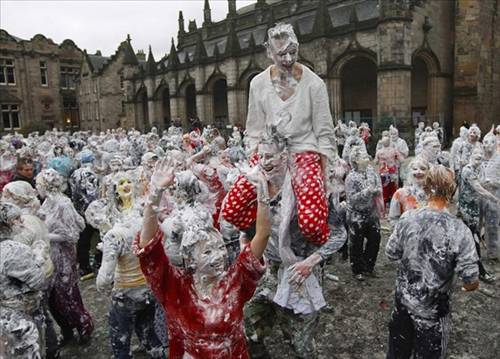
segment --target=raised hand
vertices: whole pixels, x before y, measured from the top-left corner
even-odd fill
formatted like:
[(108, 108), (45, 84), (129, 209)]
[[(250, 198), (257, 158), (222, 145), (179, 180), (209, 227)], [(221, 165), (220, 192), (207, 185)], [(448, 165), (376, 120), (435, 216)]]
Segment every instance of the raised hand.
[(262, 170), (259, 166), (255, 166), (248, 172), (245, 175), (249, 182), (256, 187), (257, 197), (259, 201), (266, 203), (269, 201), (269, 186), (266, 178)]
[(175, 173), (175, 168), (173, 164), (173, 160), (169, 157), (166, 157), (156, 163), (150, 182), (153, 188), (163, 190), (173, 184), (175, 176), (174, 171)]

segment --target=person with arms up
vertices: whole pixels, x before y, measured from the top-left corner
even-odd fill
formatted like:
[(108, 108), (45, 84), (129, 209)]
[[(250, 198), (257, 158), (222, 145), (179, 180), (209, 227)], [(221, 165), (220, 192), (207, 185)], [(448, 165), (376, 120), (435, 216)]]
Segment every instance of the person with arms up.
[(256, 224), (256, 232), (251, 242), (245, 245), (233, 266), (226, 267), (227, 252), (221, 234), (210, 224), (211, 212), (197, 206), (186, 206), (183, 210), (183, 220), (187, 225), (182, 240), (181, 247), (185, 268), (176, 268), (170, 263), (161, 243), (164, 236), (160, 229), (156, 212), (161, 196), (165, 189), (175, 184), (174, 170), (170, 159), (166, 159), (157, 165), (151, 180), (151, 193), (145, 209), (143, 227), (135, 242), (136, 254), (138, 255), (143, 273), (153, 292), (166, 311), (169, 335), (169, 359), (192, 358), (211, 358), (244, 359), (249, 358), (243, 328), (243, 305), (252, 297), (258, 281), (266, 270), (262, 256), (267, 244), (270, 233), (269, 197), (267, 181), (261, 176), (257, 185), (258, 201)]

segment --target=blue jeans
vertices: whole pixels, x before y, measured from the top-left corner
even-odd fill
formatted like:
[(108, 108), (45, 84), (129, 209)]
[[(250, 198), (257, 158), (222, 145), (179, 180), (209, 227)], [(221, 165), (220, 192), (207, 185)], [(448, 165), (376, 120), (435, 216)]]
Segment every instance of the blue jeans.
[(133, 329), (151, 358), (165, 358), (165, 353), (160, 341), (157, 337), (154, 330), (155, 306), (155, 301), (152, 292), (146, 292), (139, 298), (132, 298), (120, 291), (113, 293), (109, 320), (112, 349), (115, 358), (120, 359), (127, 359), (132, 358), (130, 347), (130, 342)]

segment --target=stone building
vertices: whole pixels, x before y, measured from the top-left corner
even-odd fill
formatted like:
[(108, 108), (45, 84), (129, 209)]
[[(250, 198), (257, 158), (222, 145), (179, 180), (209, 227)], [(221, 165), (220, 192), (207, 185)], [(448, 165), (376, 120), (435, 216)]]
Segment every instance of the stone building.
[(11, 35), (6, 30), (0, 30), (0, 104), (1, 112), (0, 133), (18, 131), (27, 133), (36, 130), (42, 131), (54, 128), (75, 129), (79, 128), (79, 113), (75, 90), (75, 80), (79, 72), (82, 55), (81, 50), (70, 40), (65, 40), (59, 45), (39, 33), (29, 40), (24, 40)]
[(259, 0), (254, 4), (237, 10), (235, 0), (228, 0), (228, 15), (223, 21), (212, 22), (209, 0), (204, 0), (204, 20), (201, 26), (190, 20), (186, 30), (183, 14), (179, 12), (177, 46), (172, 42), (170, 53), (156, 63), (150, 53), (146, 66), (124, 66), (126, 120), (142, 130), (155, 125), (166, 127), (172, 119), (180, 118), (188, 128), (188, 118), (197, 117), (204, 123), (224, 128), (230, 124), (245, 124), (249, 83), (252, 78), (270, 64), (264, 46), (267, 28), (279, 21), (292, 23), (300, 40), (300, 61), (314, 70), (328, 85), (332, 113), (335, 119), (366, 121), (378, 132), (393, 123), (397, 124), (403, 134), (410, 138), (416, 121), (422, 119), (428, 122), (440, 121), (449, 134), (465, 121), (478, 123), (485, 131), (498, 117), (500, 102), (498, 98), (500, 80), (499, 3), (494, 0), (455, 0), (445, 1), (423, 0)]
[(125, 113), (124, 72), (129, 67), (141, 70), (146, 64), (144, 52), (140, 51), (135, 54), (130, 43), (130, 36), (127, 39), (121, 43), (115, 53), (110, 57), (104, 57), (99, 50), (94, 54), (88, 54), (84, 51), (79, 80), (77, 86), (78, 100), (78, 104), (80, 108), (80, 128), (83, 130), (90, 130), (97, 132), (112, 128), (123, 127), (130, 128), (135, 126), (135, 121), (128, 122)]

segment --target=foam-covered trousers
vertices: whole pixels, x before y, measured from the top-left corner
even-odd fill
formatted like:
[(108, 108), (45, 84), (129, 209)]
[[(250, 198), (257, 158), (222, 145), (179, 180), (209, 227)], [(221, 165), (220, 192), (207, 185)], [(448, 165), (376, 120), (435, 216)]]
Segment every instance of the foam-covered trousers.
[(450, 319), (450, 315), (448, 314), (434, 320), (417, 320), (409, 314), (405, 307), (401, 305), (397, 305), (393, 311), (389, 325), (389, 338), (387, 359), (444, 359), (445, 357), (449, 337)]
[(165, 358), (166, 354), (162, 345), (155, 332), (155, 300), (153, 294), (149, 291), (138, 297), (127, 296), (124, 292), (118, 290), (113, 292), (112, 301), (109, 318), (111, 343), (114, 356), (117, 359), (126, 359), (133, 358), (131, 351), (130, 344), (132, 333), (134, 330), (140, 342), (151, 358)]
[(349, 241), (350, 245), (349, 252), (350, 261), (353, 274), (355, 275), (373, 271), (374, 269), (379, 250), (381, 237), (380, 234), (380, 222), (378, 218), (368, 217), (362, 220), (355, 216), (353, 216), (348, 213), (347, 218)]
[[(299, 153), (291, 154), (291, 164), (289, 168), (291, 173), (292, 187), (296, 198), (299, 228), (304, 237), (316, 245), (322, 245), (327, 241), (330, 231), (327, 221), (328, 215), (328, 206), (324, 186), (324, 177), (319, 154), (315, 152), (310, 151)], [(228, 193), (222, 205), (222, 214), (225, 220), (242, 230), (248, 229), (255, 223), (257, 210), (257, 196), (255, 188), (244, 176), (240, 176)], [(254, 166), (258, 159), (255, 154), (251, 161)]]
[(485, 241), (487, 246), (487, 250), (488, 258), (493, 259), (498, 259), (500, 254), (499, 252), (500, 242), (500, 211), (497, 205), (488, 201), (483, 201), (481, 207), (481, 216), (484, 222), (484, 231)]
[(59, 326), (64, 337), (69, 338), (73, 335), (73, 329), (76, 329), (81, 337), (88, 338), (93, 331), (94, 325), (91, 316), (84, 306), (78, 284), (78, 276), (76, 250), (74, 243), (69, 242), (63, 242), (51, 243), (51, 258), (54, 264), (54, 274), (52, 280), (52, 285), (49, 296), (49, 309), (54, 319)]

